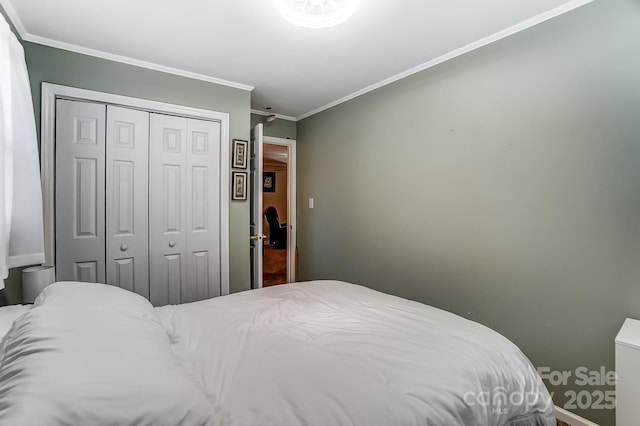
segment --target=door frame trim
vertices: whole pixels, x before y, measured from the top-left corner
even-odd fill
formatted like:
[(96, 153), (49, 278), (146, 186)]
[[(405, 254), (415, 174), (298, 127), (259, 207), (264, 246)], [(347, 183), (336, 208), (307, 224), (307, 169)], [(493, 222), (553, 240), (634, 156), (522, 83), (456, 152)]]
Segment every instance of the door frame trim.
[(41, 181), (43, 193), (43, 206), (45, 249), (45, 264), (52, 267), (55, 263), (55, 137), (56, 99), (61, 98), (83, 101), (91, 101), (160, 113), (220, 122), (221, 126), (220, 176), (220, 222), (221, 228), (220, 239), (221, 283), (221, 295), (229, 294), (229, 193), (230, 189), (229, 174), (230, 152), (229, 143), (229, 114), (192, 107), (119, 95), (43, 82), (41, 97)]
[(289, 228), (287, 231), (287, 245), (288, 249), (287, 256), (287, 282), (295, 282), (296, 274), (295, 254), (297, 246), (297, 173), (296, 140), (267, 136), (263, 136), (263, 144), (267, 144), (285, 146), (289, 147), (288, 170), (287, 177), (288, 181), (287, 222)]

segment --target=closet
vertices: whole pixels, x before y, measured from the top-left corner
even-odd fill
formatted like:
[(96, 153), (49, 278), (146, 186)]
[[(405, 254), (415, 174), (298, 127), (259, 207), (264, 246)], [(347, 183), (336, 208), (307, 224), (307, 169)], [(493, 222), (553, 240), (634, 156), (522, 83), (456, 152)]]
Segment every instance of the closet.
[(58, 281), (66, 280), (107, 283), (133, 291), (147, 298), (156, 306), (194, 301), (221, 295), (222, 280), (220, 202), (221, 198), (220, 147), (222, 135), (220, 122), (164, 114), (102, 103), (56, 99), (55, 155), (55, 262)]

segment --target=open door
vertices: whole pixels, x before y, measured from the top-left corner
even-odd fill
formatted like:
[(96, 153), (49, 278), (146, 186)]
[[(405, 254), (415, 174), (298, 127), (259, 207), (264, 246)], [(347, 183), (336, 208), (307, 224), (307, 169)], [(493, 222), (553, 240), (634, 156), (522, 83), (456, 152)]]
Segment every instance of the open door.
[(267, 237), (263, 233), (263, 184), (262, 180), (263, 172), (263, 124), (261, 123), (255, 126), (253, 134), (250, 165), (251, 199), (250, 230), (251, 247), (252, 269), (252, 289), (262, 288), (263, 284), (263, 254), (264, 244), (263, 240)]

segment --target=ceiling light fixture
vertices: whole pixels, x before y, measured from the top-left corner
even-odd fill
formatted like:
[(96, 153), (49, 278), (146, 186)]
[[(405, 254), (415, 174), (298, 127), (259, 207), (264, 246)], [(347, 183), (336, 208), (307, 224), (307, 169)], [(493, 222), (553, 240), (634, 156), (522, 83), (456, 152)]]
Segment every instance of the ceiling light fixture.
[(334, 26), (343, 22), (353, 15), (357, 7), (358, 0), (279, 0), (279, 6), (280, 12), (284, 19), (296, 25), (309, 28), (324, 28)]

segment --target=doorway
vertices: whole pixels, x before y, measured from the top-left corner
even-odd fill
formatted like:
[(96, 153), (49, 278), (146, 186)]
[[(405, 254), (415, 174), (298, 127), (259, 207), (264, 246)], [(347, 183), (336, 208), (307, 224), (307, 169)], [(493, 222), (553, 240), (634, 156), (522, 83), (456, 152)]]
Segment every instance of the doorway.
[(281, 144), (271, 143), (265, 137), (263, 151), (263, 231), (267, 238), (263, 240), (264, 249), (263, 264), (263, 286), (268, 286), (282, 284), (289, 282), (288, 266), (288, 253), (291, 248), (288, 237), (291, 230), (289, 224), (289, 180), (290, 146)]
[(253, 175), (252, 208), (252, 279), (252, 287), (256, 288), (296, 282), (296, 146), (294, 140), (263, 136), (261, 123), (254, 129), (252, 171)]

